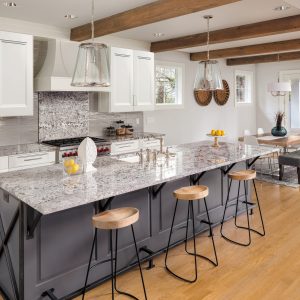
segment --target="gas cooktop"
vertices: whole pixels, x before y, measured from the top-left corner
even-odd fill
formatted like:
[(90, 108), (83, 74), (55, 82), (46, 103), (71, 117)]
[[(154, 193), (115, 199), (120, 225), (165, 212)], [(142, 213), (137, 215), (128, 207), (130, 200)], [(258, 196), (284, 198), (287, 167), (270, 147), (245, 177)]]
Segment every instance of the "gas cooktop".
[[(55, 140), (43, 141), (44, 144), (46, 144), (62, 148), (63, 147), (73, 146), (77, 146), (87, 137), (75, 137), (77, 138), (59, 139)], [(109, 142), (108, 141), (102, 138), (90, 137), (96, 144), (105, 143)]]

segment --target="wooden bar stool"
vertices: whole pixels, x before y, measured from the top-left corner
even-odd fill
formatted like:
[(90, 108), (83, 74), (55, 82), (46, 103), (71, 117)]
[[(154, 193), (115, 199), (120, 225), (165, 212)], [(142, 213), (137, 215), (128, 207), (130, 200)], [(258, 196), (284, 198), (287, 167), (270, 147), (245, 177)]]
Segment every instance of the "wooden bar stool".
[[(221, 236), (228, 241), (238, 245), (245, 246), (249, 246), (251, 243), (251, 231), (261, 236), (265, 236), (265, 229), (261, 209), (259, 200), (255, 183), (254, 179), (256, 178), (256, 170), (242, 170), (240, 171), (229, 172), (228, 176), (230, 180), (227, 198), (224, 211), (223, 218), (221, 224)], [(248, 242), (244, 243), (233, 240), (224, 235), (223, 230), (223, 226), (230, 196), (231, 185), (233, 180), (238, 181), (239, 183), (238, 188), (238, 192), (235, 211), (235, 225), (237, 228), (244, 229), (248, 231)], [(261, 222), (263, 230), (264, 231), (260, 232), (250, 227), (250, 223), (249, 214), (249, 209), (253, 209), (248, 205), (255, 205), (247, 200), (247, 195), (246, 182), (252, 180), (256, 196)], [(240, 200), (239, 201), (240, 193), (240, 186), (242, 181), (244, 182), (245, 200), (241, 202), (246, 205), (247, 221), (248, 226), (246, 227), (237, 225), (237, 216), (239, 204)]]
[[(203, 258), (211, 263), (215, 266), (219, 265), (218, 264), (218, 260), (214, 240), (212, 229), (212, 224), (210, 220), (206, 199), (209, 193), (208, 187), (200, 185), (195, 186), (191, 186), (185, 187), (175, 190), (173, 194), (176, 199), (176, 202), (172, 222), (166, 253), (165, 260), (165, 267), (167, 271), (179, 279), (189, 283), (192, 283), (196, 281), (198, 277), (197, 262), (197, 257)], [(185, 250), (187, 254), (194, 256), (195, 274), (194, 279), (187, 279), (180, 276), (171, 271), (167, 264), (167, 262), (171, 240), (178, 203), (179, 199), (181, 201), (188, 201), (188, 210), (186, 226), (185, 246)], [(215, 261), (212, 260), (207, 257), (197, 254), (196, 248), (195, 229), (195, 218), (193, 204), (195, 200), (204, 200), (205, 208), (206, 209), (207, 221), (202, 220), (203, 223), (209, 225), (210, 234), (214, 251)], [(190, 216), (191, 215), (192, 224), (193, 232), (193, 238), (194, 252), (192, 253), (187, 250), (188, 231), (188, 227)]]
[[(131, 226), (131, 228), (139, 269), (142, 282), (145, 299), (147, 300), (147, 298), (145, 286), (139, 257), (133, 225), (135, 223), (139, 220), (139, 210), (135, 208), (126, 207), (124, 208), (120, 208), (109, 210), (93, 216), (92, 221), (95, 228), (95, 232), (91, 251), (89, 261), (88, 268), (85, 281), (83, 293), (82, 300), (84, 300), (88, 279), (90, 270), (97, 265), (106, 262), (110, 261), (111, 265), (111, 282), (112, 284), (111, 289), (112, 295), (112, 299), (114, 299), (114, 290), (120, 294), (122, 294), (134, 299), (139, 300), (136, 297), (128, 293), (118, 290), (117, 285), (116, 277), (117, 271), (117, 264), (118, 242), (118, 230), (126, 227)], [(91, 267), (91, 263), (96, 241), (97, 229), (110, 230), (110, 237), (111, 259), (97, 263)], [(113, 257), (113, 230), (117, 231), (116, 232), (115, 245), (115, 257)], [(113, 261), (116, 263), (113, 266)]]

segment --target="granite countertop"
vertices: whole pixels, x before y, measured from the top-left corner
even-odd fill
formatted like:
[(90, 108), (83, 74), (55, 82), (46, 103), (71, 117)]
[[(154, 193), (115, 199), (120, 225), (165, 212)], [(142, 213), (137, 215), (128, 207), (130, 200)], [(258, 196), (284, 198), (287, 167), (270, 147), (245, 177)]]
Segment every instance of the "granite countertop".
[(100, 137), (112, 142), (119, 142), (123, 141), (139, 139), (152, 138), (159, 138), (163, 136), (165, 136), (165, 134), (159, 133), (141, 132), (135, 132), (131, 135), (117, 136), (118, 135), (112, 136), (108, 136)]
[(98, 157), (94, 165), (98, 170), (91, 173), (67, 177), (63, 176), (63, 166), (60, 164), (50, 166), (7, 173), (0, 175), (0, 188), (1, 188), (38, 211), (43, 214), (49, 214), (61, 211), (82, 205), (144, 188), (180, 178), (225, 166), (259, 156), (278, 151), (277, 149), (258, 146), (246, 146), (238, 144), (222, 143), (220, 148), (213, 148), (211, 140), (171, 147), (170, 152), (176, 153), (176, 157), (161, 165), (132, 163), (121, 161), (111, 157)]
[(0, 157), (5, 156), (15, 155), (22, 154), (40, 152), (44, 152), (55, 151), (56, 149), (56, 147), (46, 145), (37, 143), (33, 143), (31, 144), (9, 145), (10, 146), (0, 146)]

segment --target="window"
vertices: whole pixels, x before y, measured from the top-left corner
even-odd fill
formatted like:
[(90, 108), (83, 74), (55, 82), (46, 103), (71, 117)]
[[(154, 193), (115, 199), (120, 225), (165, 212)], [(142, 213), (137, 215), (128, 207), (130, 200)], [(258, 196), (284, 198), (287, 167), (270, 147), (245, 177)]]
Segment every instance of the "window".
[(235, 71), (235, 100), (236, 104), (250, 104), (252, 103), (253, 83), (253, 73), (250, 71)]
[(182, 107), (183, 105), (183, 83), (184, 65), (182, 64), (167, 62), (156, 62), (155, 71), (155, 84), (156, 106), (157, 108), (161, 108)]

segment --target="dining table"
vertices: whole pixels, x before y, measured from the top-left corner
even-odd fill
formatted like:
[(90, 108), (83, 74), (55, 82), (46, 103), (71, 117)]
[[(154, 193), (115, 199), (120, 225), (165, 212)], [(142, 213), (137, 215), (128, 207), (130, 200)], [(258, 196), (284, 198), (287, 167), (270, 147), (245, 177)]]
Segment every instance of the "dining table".
[[(290, 133), (283, 137), (273, 136), (270, 134), (266, 133), (264, 134), (256, 135), (252, 135), (256, 137), (259, 144), (264, 145), (274, 146), (282, 148), (284, 153), (287, 153), (288, 149), (288, 148), (299, 145), (300, 148), (300, 133)], [(244, 137), (240, 137), (238, 141), (243, 142), (244, 141)]]

